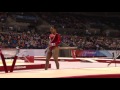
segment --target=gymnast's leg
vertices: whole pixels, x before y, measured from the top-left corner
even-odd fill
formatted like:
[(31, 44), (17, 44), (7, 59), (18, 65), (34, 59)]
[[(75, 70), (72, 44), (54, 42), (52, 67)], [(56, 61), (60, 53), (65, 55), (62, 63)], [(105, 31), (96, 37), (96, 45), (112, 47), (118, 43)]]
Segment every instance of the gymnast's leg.
[(59, 53), (59, 49), (60, 48), (56, 47), (52, 50), (53, 57), (55, 61), (56, 67), (58, 70), (59, 68), (59, 64), (58, 59)]
[(52, 55), (52, 52), (51, 51), (47, 51), (49, 52), (45, 52), (47, 53), (46, 58), (45, 70), (47, 70), (49, 65), (49, 61)]

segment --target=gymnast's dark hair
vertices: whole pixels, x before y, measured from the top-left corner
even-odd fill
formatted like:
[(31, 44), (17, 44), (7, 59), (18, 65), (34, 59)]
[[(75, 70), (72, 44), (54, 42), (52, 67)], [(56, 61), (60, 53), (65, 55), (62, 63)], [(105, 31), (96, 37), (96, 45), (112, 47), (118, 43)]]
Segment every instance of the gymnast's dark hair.
[(51, 27), (57, 30), (58, 27), (55, 25), (51, 25)]

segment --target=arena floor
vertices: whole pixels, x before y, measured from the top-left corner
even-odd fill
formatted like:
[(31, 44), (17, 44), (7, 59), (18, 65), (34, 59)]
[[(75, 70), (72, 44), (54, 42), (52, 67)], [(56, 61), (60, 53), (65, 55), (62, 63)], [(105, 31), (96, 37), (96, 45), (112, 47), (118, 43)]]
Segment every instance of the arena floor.
[[(89, 77), (96, 78), (120, 78), (120, 64), (118, 63), (116, 64), (116, 68), (114, 63), (112, 63), (108, 68), (108, 63), (102, 63), (96, 62), (92, 63), (82, 62), (73, 62), (63, 61), (59, 61), (60, 63), (60, 68), (58, 71), (56, 68), (54, 61), (50, 61), (51, 66), (52, 67), (47, 70), (41, 69), (37, 69), (21, 70), (15, 70), (11, 73), (6, 73), (3, 71), (0, 72), (0, 78), (91, 78)], [(45, 61), (41, 61), (35, 60), (34, 64), (41, 64), (45, 63)], [(23, 61), (17, 60), (17, 61), (16, 65), (20, 63), (24, 63)], [(7, 63), (9, 63), (12, 61), (7, 61)]]

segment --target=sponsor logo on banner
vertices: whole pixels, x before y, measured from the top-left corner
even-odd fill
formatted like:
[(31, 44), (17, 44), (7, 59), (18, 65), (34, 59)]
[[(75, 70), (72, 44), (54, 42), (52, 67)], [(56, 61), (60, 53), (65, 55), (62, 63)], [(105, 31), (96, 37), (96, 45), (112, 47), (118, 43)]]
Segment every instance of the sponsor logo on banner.
[(93, 51), (89, 50), (91, 51), (84, 51), (83, 56), (95, 56), (96, 52), (97, 51)]
[(82, 56), (80, 57), (85, 56), (95, 56), (96, 52), (97, 51), (91, 50), (76, 50), (76, 52), (75, 52), (77, 57), (79, 57)]

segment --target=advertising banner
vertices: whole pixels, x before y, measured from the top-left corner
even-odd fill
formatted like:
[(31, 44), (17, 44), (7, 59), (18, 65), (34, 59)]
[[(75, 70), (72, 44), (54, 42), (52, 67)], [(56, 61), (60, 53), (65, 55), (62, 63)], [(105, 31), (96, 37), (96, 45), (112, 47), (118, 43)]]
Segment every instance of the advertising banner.
[(115, 56), (116, 57), (120, 55), (120, 51), (110, 50), (71, 50), (71, 53), (72, 57), (74, 52), (74, 58), (75, 56), (78, 57), (111, 57), (109, 58), (113, 57), (113, 52)]
[[(71, 55), (73, 58), (80, 57), (108, 57), (112, 58), (113, 56), (113, 52), (116, 58), (117, 57), (120, 55), (120, 50), (115, 51), (117, 50), (71, 50)], [(45, 56), (45, 49), (20, 49), (19, 55), (20, 57), (23, 56), (29, 56), (27, 55), (32, 56)], [(16, 54), (16, 49), (2, 49), (2, 52), (5, 57), (14, 57)], [(66, 53), (67, 55), (67, 52)]]

